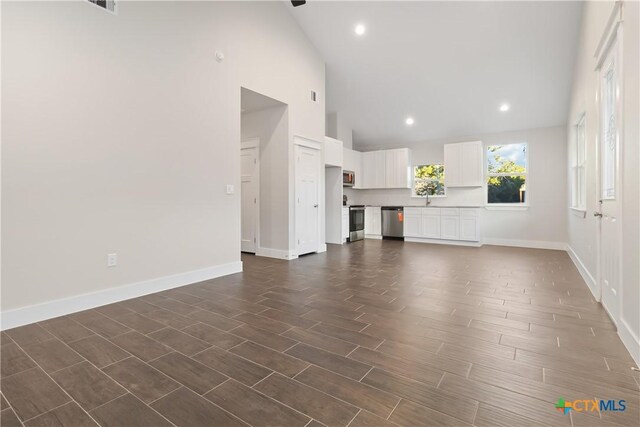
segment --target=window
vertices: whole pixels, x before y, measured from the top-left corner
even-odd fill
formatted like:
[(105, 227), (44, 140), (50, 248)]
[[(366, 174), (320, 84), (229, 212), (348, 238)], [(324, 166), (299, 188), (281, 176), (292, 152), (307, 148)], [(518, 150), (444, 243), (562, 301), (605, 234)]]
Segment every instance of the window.
[(487, 200), (488, 204), (518, 204), (523, 205), (527, 203), (526, 192), (526, 183), (528, 166), (527, 161), (527, 143), (517, 143), (519, 144), (499, 145), (489, 146), (487, 149), (487, 170), (488, 174), (487, 187)]
[(426, 197), (427, 195), (435, 197), (445, 197), (444, 174), (444, 165), (438, 164), (434, 164), (432, 165), (420, 165), (414, 167), (413, 192), (413, 197)]
[(586, 162), (586, 131), (585, 114), (583, 114), (575, 127), (575, 136), (576, 134), (575, 149), (573, 154), (572, 177), (572, 208), (580, 210), (586, 210), (586, 174), (585, 170)]

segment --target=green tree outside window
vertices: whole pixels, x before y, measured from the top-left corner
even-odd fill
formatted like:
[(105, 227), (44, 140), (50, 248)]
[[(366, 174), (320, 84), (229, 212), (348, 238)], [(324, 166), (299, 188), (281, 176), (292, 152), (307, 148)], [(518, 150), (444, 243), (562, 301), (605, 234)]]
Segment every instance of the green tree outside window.
[(430, 196), (445, 196), (444, 175), (444, 165), (434, 164), (432, 165), (421, 165), (414, 167), (414, 196), (426, 197), (427, 193)]
[(487, 150), (488, 172), (487, 199), (488, 203), (509, 203), (518, 204), (526, 202), (526, 194), (527, 156), (527, 143), (516, 144), (489, 146)]

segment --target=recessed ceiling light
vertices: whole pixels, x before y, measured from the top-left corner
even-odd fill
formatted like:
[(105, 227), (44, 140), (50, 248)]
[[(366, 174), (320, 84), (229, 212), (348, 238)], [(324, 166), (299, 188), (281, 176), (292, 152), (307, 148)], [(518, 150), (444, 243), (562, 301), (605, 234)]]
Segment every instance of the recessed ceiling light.
[(360, 36), (364, 34), (366, 31), (366, 27), (362, 24), (357, 24), (355, 28), (355, 33)]
[(504, 103), (500, 105), (499, 110), (502, 112), (506, 112), (510, 109), (510, 105), (506, 103)]
[(414, 119), (412, 117), (408, 117), (405, 121), (406, 124), (410, 126), (414, 124)]

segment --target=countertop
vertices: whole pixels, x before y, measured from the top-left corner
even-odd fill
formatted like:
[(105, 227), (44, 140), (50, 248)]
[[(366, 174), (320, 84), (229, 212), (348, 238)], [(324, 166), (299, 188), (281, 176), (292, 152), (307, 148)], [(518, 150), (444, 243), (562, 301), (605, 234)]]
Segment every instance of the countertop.
[(365, 206), (369, 207), (373, 207), (396, 206), (401, 206), (405, 208), (409, 208), (407, 207), (414, 208), (481, 208), (481, 206), (463, 205), (449, 205), (445, 206), (441, 205), (432, 205), (426, 206), (423, 204), (419, 205), (365, 205)]

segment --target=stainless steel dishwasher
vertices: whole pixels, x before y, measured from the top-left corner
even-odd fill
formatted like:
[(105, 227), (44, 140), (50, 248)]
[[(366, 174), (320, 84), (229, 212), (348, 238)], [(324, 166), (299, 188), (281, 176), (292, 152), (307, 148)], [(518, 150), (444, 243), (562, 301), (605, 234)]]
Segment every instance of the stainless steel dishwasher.
[(404, 239), (404, 216), (403, 207), (384, 206), (381, 207), (382, 221), (382, 238)]

